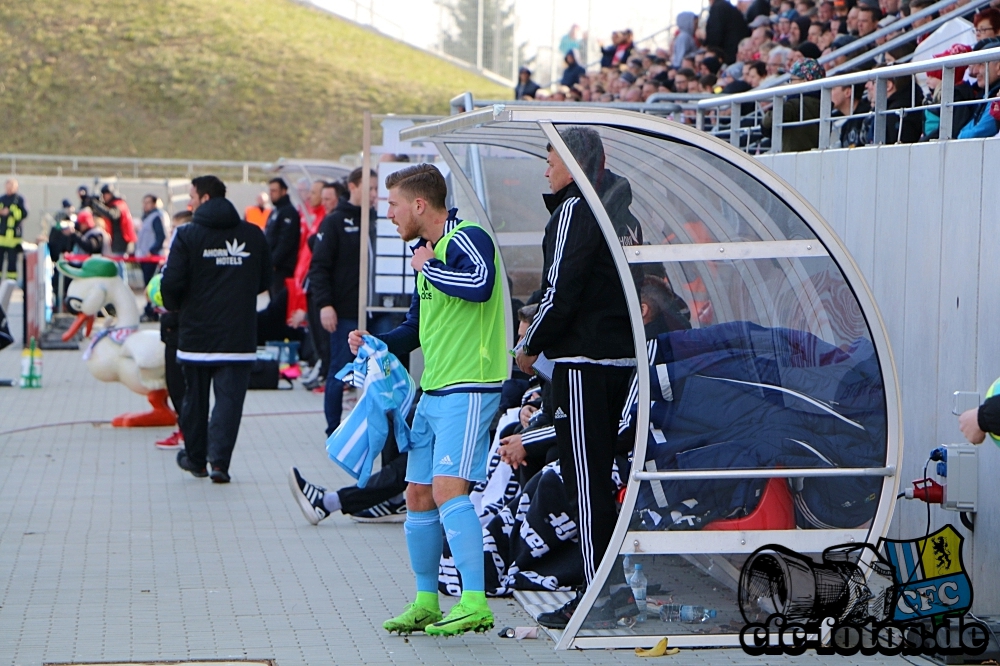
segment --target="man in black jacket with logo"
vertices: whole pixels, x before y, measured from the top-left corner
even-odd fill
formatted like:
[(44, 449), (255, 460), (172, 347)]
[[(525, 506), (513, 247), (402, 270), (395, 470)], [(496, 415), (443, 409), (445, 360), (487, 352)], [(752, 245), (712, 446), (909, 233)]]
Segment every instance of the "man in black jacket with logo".
[[(216, 176), (201, 176), (192, 181), (191, 192), (192, 222), (177, 230), (161, 282), (161, 290), (165, 309), (179, 312), (179, 329), (177, 359), (183, 366), (186, 388), (179, 424), (185, 440), (185, 450), (178, 452), (177, 465), (197, 477), (211, 476), (213, 483), (229, 483), (228, 471), (238, 432), (252, 365), (256, 358), (256, 297), (272, 283), (271, 257), (266, 239), (257, 226), (242, 221), (236, 209), (225, 197), (226, 187)], [(214, 383), (215, 405), (209, 421), (209, 390)]]
[[(624, 289), (609, 248), (594, 214), (561, 157), (549, 146), (547, 174), (552, 194), (543, 197), (551, 215), (544, 232), (542, 299), (517, 355), (517, 367), (530, 374), (539, 353), (552, 362), (552, 410), (564, 486), (579, 532), (584, 578), (589, 586), (610, 542), (617, 516), (611, 475), (618, 427), (635, 365), (635, 350)], [(600, 183), (606, 157), (599, 134), (591, 128), (572, 127), (559, 133), (593, 185)], [(537, 618), (546, 627), (564, 628), (579, 601), (579, 596), (563, 607)]]
[[(264, 231), (270, 252), (273, 269), (273, 277), (270, 289), (270, 296), (272, 300), (278, 299), (285, 289), (285, 280), (293, 277), (297, 261), (300, 238), (300, 215), (290, 200), (287, 185), (282, 178), (277, 177), (270, 180), (268, 184), (270, 198), (274, 207), (267, 221)], [(286, 306), (282, 305), (280, 310), (283, 314)]]
[(348, 177), (349, 199), (340, 199), (336, 207), (323, 221), (316, 236), (309, 274), (309, 289), (312, 300), (319, 312), (322, 327), (330, 336), (330, 362), (326, 377), (325, 408), (328, 436), (340, 424), (342, 413), (343, 383), (335, 377), (336, 373), (354, 358), (347, 343), (348, 333), (358, 328), (361, 205), (366, 199), (370, 209), (371, 226), (375, 226), (377, 214), (373, 207), (377, 197), (377, 173), (371, 172), (369, 195), (365, 197), (361, 188), (363, 169), (358, 167)]

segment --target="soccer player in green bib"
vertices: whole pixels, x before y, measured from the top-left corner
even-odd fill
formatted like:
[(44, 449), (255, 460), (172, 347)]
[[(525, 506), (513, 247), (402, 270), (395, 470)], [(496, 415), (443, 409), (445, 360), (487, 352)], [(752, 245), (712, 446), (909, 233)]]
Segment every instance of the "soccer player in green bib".
[[(396, 355), (422, 347), (425, 365), (420, 384), (424, 392), (416, 409), (412, 428), (414, 443), (408, 455), (405, 534), (417, 586), (416, 600), (400, 615), (383, 623), (386, 630), (403, 634), (422, 631), (429, 635), (448, 636), (492, 629), (494, 620), (485, 597), (482, 527), (468, 495), (470, 484), (486, 480), (490, 424), (499, 404), (501, 384), (508, 376), (503, 295), (497, 249), (490, 235), (479, 225), (457, 219), (446, 206), (447, 185), (441, 173), (433, 165), (419, 164), (394, 173), (387, 178), (388, 215), (404, 241), (413, 244), (412, 268), (417, 272), (416, 292), (404, 323), (380, 337)], [(445, 533), (464, 587), (460, 602), (443, 618), (438, 599), (438, 570)], [(353, 331), (348, 340), (353, 354), (361, 346), (363, 331)]]

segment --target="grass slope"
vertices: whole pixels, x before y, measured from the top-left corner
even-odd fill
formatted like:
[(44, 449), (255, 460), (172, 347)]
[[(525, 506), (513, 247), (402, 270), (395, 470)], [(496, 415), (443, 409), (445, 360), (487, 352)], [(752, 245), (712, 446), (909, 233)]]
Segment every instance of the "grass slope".
[(265, 160), (284, 156), (332, 158), (360, 148), (362, 113), (366, 108), (376, 113), (447, 113), (448, 99), (465, 89), (490, 98), (510, 96), (506, 89), (449, 63), (314, 9), (283, 0), (3, 0), (0, 9), (0, 152)]

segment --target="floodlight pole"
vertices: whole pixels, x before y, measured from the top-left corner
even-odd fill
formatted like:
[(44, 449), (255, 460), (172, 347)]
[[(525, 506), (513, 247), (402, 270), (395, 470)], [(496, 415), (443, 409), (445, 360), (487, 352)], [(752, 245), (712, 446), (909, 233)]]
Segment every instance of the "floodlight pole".
[(484, 34), (484, 0), (478, 0), (477, 7), (477, 44), (476, 63), (477, 69), (481, 71), (483, 68), (483, 56)]

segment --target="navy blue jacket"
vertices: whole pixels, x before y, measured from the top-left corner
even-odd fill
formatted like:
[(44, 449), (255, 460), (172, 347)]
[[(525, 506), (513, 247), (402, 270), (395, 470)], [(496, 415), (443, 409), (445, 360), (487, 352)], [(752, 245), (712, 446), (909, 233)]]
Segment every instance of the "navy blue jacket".
[[(486, 302), (491, 297), (496, 276), (494, 243), (488, 233), (484, 229), (467, 227), (454, 235), (448, 246), (445, 263), (433, 258), (426, 262), (422, 271), (425, 278), (434, 286), (447, 295), (473, 302)], [(420, 299), (415, 289), (409, 310), (403, 322), (390, 332), (379, 336), (396, 356), (410, 352), (419, 347), (419, 309)], [(456, 217), (457, 209), (451, 209), (444, 227), (444, 234), (448, 233), (463, 221)], [(427, 243), (422, 240), (416, 244), (414, 248)]]
[[(859, 338), (845, 351), (806, 332), (781, 328), (765, 328), (749, 322), (734, 322), (698, 329), (669, 332), (650, 341), (651, 375), (651, 428), (646, 457), (658, 469), (765, 467), (879, 467), (885, 464), (887, 427), (882, 377), (871, 341)], [(878, 477), (807, 478), (794, 490), (798, 526), (856, 528), (874, 515), (882, 480)], [(660, 484), (668, 505), (694, 497), (704, 509), (714, 508), (720, 515), (743, 514), (753, 510), (765, 480), (727, 481), (668, 482)], [(661, 504), (646, 483), (636, 507), (654, 510)]]

